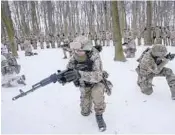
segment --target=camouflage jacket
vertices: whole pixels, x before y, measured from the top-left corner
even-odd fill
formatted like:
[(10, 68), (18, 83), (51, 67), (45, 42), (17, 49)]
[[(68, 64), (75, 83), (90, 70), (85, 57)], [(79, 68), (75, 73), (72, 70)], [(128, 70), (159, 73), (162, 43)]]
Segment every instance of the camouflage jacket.
[(30, 43), (29, 40), (25, 40), (23, 44), (24, 48), (25, 48), (25, 52), (32, 52), (32, 48)]
[[(90, 59), (92, 62), (93, 60), (92, 71), (79, 71), (81, 77), (79, 81), (82, 82), (94, 83), (98, 83), (99, 82), (103, 79), (102, 64), (102, 63), (99, 52), (94, 48), (93, 47), (92, 53)], [(76, 67), (76, 62), (75, 64), (76, 58), (75, 60), (75, 55), (73, 55), (73, 56), (70, 60), (67, 66), (67, 68), (70, 68), (71, 69)]]
[(126, 48), (129, 48), (136, 49), (136, 47), (135, 40), (133, 38), (131, 41), (130, 40), (126, 46)]
[(139, 64), (140, 74), (145, 75), (149, 75), (153, 73), (154, 74), (159, 74), (163, 68), (166, 63), (167, 65), (168, 60), (166, 58), (162, 59), (162, 63), (159, 65), (156, 64), (156, 62), (151, 53), (151, 49), (149, 50), (144, 54), (142, 59), (140, 60)]

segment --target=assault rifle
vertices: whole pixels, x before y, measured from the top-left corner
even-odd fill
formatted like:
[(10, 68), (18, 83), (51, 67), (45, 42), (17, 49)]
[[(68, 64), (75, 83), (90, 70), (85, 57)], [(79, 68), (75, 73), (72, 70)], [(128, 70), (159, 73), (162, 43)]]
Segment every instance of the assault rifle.
[[(175, 58), (175, 54), (171, 54), (170, 51), (165, 57), (165, 58), (170, 60), (170, 61), (174, 59)], [(163, 60), (156, 60), (156, 64), (159, 65), (162, 61)]]
[[(65, 83), (63, 83), (65, 82), (70, 82), (74, 80), (74, 78), (65, 78), (64, 76), (66, 72), (70, 72), (69, 71), (74, 69), (68, 69), (66, 70), (61, 71), (59, 70), (58, 69), (57, 73), (52, 74), (48, 77), (33, 85), (32, 84), (32, 88), (29, 90), (25, 92), (20, 89), (20, 91), (19, 89), (20, 94), (12, 98), (12, 100), (16, 100), (21, 97), (23, 97), (32, 92), (33, 92), (41, 87), (43, 87), (51, 83), (55, 83), (58, 82), (64, 85)], [(86, 65), (80, 65), (75, 69), (79, 70), (78, 69), (80, 70), (86, 67)], [(63, 82), (62, 80), (64, 77), (64, 81), (64, 82)]]

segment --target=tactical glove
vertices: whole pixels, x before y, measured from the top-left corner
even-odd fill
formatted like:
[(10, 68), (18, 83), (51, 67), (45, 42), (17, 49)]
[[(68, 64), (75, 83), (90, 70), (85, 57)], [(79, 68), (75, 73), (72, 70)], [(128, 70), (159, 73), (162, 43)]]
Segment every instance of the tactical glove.
[(65, 80), (66, 78), (66, 82), (69, 82), (77, 80), (81, 77), (78, 71), (74, 69), (72, 70), (70, 70), (64, 74)]

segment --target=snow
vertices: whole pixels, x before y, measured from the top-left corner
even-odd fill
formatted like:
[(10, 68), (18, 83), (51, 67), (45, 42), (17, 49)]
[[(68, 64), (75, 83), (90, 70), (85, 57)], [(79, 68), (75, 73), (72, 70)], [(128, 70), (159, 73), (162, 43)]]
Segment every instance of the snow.
[[(63, 86), (58, 83), (45, 86), (26, 96), (15, 101), (10, 100), (19, 93), (20, 88), (25, 91), (30, 89), (32, 85), (54, 73), (58, 70), (64, 70), (68, 61), (67, 59), (63, 59), (63, 53), (61, 49), (51, 49), (37, 50), (39, 55), (31, 57), (25, 57), (23, 51), (19, 51), (19, 57), (18, 62), (22, 65), (21, 74), (25, 74), (27, 86), (11, 88), (1, 88), (1, 129), (3, 134), (8, 134), (12, 133), (17, 134), (51, 134), (55, 133), (60, 134), (76, 134), (85, 133), (102, 134), (107, 133), (112, 134), (121, 133), (148, 133), (157, 134), (162, 133), (164, 134), (175, 133), (174, 123), (175, 121), (175, 101), (172, 102), (169, 88), (166, 82), (166, 79), (162, 77), (158, 77), (153, 80), (154, 88), (153, 86), (154, 92), (151, 96), (147, 96), (141, 93), (139, 88), (136, 83), (137, 77), (135, 70), (137, 64), (136, 60), (145, 48), (142, 46), (137, 47), (136, 58), (129, 59), (125, 63), (113, 61), (114, 55), (114, 46), (104, 47), (101, 57), (103, 62), (104, 70), (108, 71), (110, 75), (109, 78), (112, 82), (114, 86), (112, 96), (106, 96), (106, 110), (104, 114), (104, 119), (107, 125), (107, 129), (104, 133), (99, 132), (93, 111), (90, 116), (86, 117), (81, 116), (79, 104), (80, 104), (80, 94), (79, 89), (75, 87), (72, 83)], [(170, 67), (175, 73), (175, 61), (167, 63), (167, 67)], [(175, 48), (168, 46), (168, 50), (175, 53)]]

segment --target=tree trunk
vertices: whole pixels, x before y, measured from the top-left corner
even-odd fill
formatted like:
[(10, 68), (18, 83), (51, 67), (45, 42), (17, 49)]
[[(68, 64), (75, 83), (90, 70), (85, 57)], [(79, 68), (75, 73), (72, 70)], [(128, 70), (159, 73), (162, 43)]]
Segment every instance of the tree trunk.
[(113, 30), (113, 42), (115, 46), (115, 54), (114, 61), (122, 61), (122, 62), (126, 61), (123, 51), (122, 44), (122, 39), (120, 31), (119, 15), (118, 12), (118, 1), (112, 1), (112, 14)]
[(148, 36), (147, 34), (147, 39), (144, 40), (146, 41), (145, 44), (148, 45), (152, 45), (151, 40), (151, 26), (152, 18), (152, 14), (151, 1), (147, 1), (147, 27), (148, 33), (147, 31)]
[(17, 50), (17, 46), (15, 45), (14, 38), (14, 30), (13, 23), (11, 17), (11, 13), (9, 8), (8, 1), (0, 1), (2, 2), (1, 5), (1, 18), (3, 21), (5, 25), (7, 32), (10, 43), (10, 47), (13, 55), (16, 56), (18, 56)]

